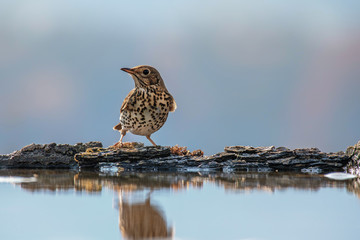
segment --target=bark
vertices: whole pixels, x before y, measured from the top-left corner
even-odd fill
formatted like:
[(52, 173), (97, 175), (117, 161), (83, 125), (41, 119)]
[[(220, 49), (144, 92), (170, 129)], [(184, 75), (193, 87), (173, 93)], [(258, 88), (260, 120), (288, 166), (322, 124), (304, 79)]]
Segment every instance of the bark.
[(210, 156), (206, 156), (178, 155), (172, 154), (170, 147), (158, 146), (145, 146), (140, 143), (134, 143), (122, 148), (102, 148), (101, 142), (90, 142), (85, 144), (79, 143), (74, 145), (64, 144), (31, 144), (18, 151), (5, 155), (0, 155), (0, 168), (66, 168), (97, 169), (103, 166), (115, 166), (124, 171), (145, 171), (149, 172), (156, 171), (188, 172), (191, 171), (220, 171), (224, 172), (243, 171), (292, 171), (313, 172), (317, 173), (321, 172), (342, 171), (347, 169), (355, 174), (359, 174), (359, 170), (360, 142), (353, 146), (348, 148), (346, 152), (329, 153), (325, 153), (316, 148), (296, 149), (292, 150), (284, 147), (261, 147), (235, 146), (225, 147), (224, 151)]
[(223, 171), (227, 172), (236, 171), (304, 171), (319, 172), (342, 171), (349, 161), (349, 157), (344, 152), (332, 153), (324, 153), (316, 148), (290, 150), (284, 147), (257, 147), (239, 146), (225, 147), (224, 152), (218, 153), (211, 156), (205, 156), (201, 157), (188, 155), (182, 156), (172, 155), (170, 151), (170, 147), (147, 147), (141, 146), (136, 148), (110, 149), (106, 149), (96, 148), (86, 152), (75, 155), (75, 159), (82, 168), (89, 168), (100, 167), (102, 163), (114, 163), (115, 166), (122, 168), (127, 171), (178, 171), (182, 172), (191, 171)]
[(78, 143), (74, 145), (50, 143), (51, 144), (31, 144), (24, 147), (22, 149), (9, 154), (4, 155), (0, 155), (0, 168), (43, 168), (48, 169), (55, 168), (59, 169), (64, 168), (77, 168), (78, 166), (77, 162), (74, 159), (74, 155), (78, 153), (86, 151), (86, 149), (94, 147), (102, 147), (102, 144), (99, 142), (90, 142), (85, 144), (81, 143)]

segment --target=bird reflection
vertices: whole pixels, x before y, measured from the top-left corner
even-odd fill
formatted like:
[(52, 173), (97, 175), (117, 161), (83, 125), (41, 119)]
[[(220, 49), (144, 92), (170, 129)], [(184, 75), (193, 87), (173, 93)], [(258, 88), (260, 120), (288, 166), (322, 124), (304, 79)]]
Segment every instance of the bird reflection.
[(137, 203), (132, 203), (124, 198), (125, 192), (120, 189), (119, 193), (119, 199), (118, 203), (119, 211), (119, 225), (120, 231), (124, 239), (134, 240), (141, 239), (173, 239), (173, 229), (168, 227), (164, 215), (159, 207), (156, 206), (151, 203), (151, 192), (147, 195), (145, 200)]
[(317, 191), (324, 188), (334, 188), (345, 189), (360, 199), (360, 178), (341, 181), (326, 178), (319, 174), (287, 173), (266, 173), (248, 172), (226, 173), (131, 173), (123, 172), (114, 174), (91, 171), (47, 170), (10, 170), (6, 170), (0, 170), (0, 177), (6, 180), (12, 177), (21, 177), (21, 179), (32, 179), (32, 181), (14, 182), (14, 184), (31, 193), (41, 192), (56, 193), (60, 191), (90, 194), (100, 194), (104, 190), (109, 189), (116, 194), (115, 207), (119, 213), (118, 225), (122, 238), (127, 240), (148, 239), (173, 239), (175, 234), (174, 227), (169, 225), (161, 208), (152, 201), (155, 193), (161, 190), (167, 190), (173, 192), (186, 191), (191, 188), (201, 189), (206, 184), (215, 184), (218, 188), (237, 193), (256, 191), (267, 191), (271, 192), (282, 191), (289, 189), (311, 191)]

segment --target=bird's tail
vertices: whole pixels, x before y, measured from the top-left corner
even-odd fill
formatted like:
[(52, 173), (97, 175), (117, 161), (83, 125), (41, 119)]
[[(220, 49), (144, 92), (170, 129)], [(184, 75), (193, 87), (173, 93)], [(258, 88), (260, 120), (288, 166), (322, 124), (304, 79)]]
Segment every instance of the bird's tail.
[(114, 130), (120, 131), (122, 128), (122, 127), (121, 123), (118, 123), (117, 125), (113, 127), (113, 131)]

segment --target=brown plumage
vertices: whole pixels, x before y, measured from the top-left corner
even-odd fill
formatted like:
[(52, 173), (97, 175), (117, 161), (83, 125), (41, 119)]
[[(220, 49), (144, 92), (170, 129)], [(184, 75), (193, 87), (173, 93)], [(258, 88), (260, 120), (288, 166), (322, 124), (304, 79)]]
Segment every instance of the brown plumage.
[(135, 84), (135, 88), (131, 90), (123, 102), (120, 111), (120, 123), (116, 125), (113, 129), (119, 131), (121, 134), (121, 138), (117, 144), (122, 144), (122, 140), (128, 131), (134, 134), (139, 135), (146, 136), (151, 143), (156, 146), (153, 140), (150, 138), (151, 134), (157, 131), (163, 126), (167, 119), (169, 112), (173, 112), (176, 108), (176, 104), (174, 99), (167, 89), (158, 71), (154, 67), (141, 65), (130, 69), (127, 68), (120, 69), (128, 73), (133, 77)]

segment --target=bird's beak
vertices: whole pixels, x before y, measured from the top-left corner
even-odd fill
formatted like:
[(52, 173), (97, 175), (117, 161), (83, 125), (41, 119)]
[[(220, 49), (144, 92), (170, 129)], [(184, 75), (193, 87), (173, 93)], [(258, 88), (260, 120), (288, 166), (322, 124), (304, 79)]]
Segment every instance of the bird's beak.
[(134, 72), (132, 69), (128, 68), (121, 68), (121, 70), (126, 72), (130, 74), (133, 74)]

